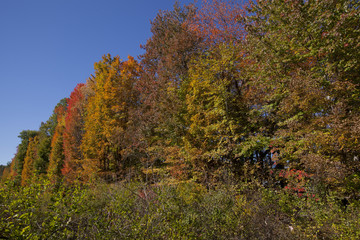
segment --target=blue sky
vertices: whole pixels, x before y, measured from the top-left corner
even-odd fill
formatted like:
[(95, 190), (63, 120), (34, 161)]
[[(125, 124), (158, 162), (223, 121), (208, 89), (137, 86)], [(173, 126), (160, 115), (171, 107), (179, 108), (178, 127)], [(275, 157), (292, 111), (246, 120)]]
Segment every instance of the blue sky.
[[(0, 0), (0, 7), (0, 164), (5, 164), (11, 160), (20, 141), (17, 137), (22, 130), (32, 129), (37, 130), (42, 122), (48, 119), (59, 100), (70, 95), (77, 83), (85, 82), (88, 77), (93, 73), (93, 64), (101, 59), (102, 55), (109, 53), (113, 55), (118, 55), (125, 60), (128, 55), (137, 56), (143, 52), (138, 45), (144, 44), (151, 35), (150, 30), (150, 20), (154, 19), (159, 10), (172, 9), (175, 0), (136, 0), (132, 1), (112, 0)], [(189, 4), (191, 0), (181, 0), (180, 4)]]

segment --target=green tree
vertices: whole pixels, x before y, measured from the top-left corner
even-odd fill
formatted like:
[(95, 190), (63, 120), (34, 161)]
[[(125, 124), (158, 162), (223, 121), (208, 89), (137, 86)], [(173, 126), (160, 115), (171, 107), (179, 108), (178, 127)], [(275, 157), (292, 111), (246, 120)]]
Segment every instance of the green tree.
[(60, 100), (58, 104), (56, 105), (52, 114), (49, 118), (45, 123), (41, 123), (41, 125), (39, 129), (39, 138), (38, 157), (35, 162), (34, 164), (36, 172), (39, 175), (48, 173), (47, 172), (49, 162), (49, 158), (51, 150), (51, 142), (53, 137), (55, 133), (56, 127), (58, 124), (58, 116), (59, 112), (56, 109), (62, 106), (66, 106), (67, 102), (67, 98), (63, 98), (65, 99)]
[(188, 128), (187, 134), (185, 140), (185, 148), (194, 166), (203, 173), (207, 172), (209, 175), (221, 166), (233, 164), (241, 159), (240, 151), (241, 143), (247, 136), (247, 116), (248, 110), (245, 97), (246, 92), (244, 80), (241, 76), (242, 60), (241, 48), (237, 46), (224, 44), (220, 44), (192, 62), (189, 73), (189, 81), (186, 88), (186, 102), (187, 110), (186, 117)]
[(354, 119), (359, 119), (359, 66), (357, 62), (359, 58), (359, 40), (360, 34), (359, 27), (359, 1), (344, 0), (340, 1), (327, 0), (323, 1), (300, 1), (295, 0), (287, 2), (279, 1), (259, 1), (251, 6), (251, 10), (246, 20), (248, 34), (247, 41), (249, 61), (253, 64), (246, 70), (254, 93), (252, 99), (254, 121), (258, 125), (262, 124), (264, 130), (257, 134), (270, 137), (272, 146), (280, 151), (280, 162), (295, 168), (304, 168), (308, 171), (314, 173), (314, 177), (317, 181), (335, 184), (343, 179), (349, 172), (359, 171), (359, 163), (353, 160), (359, 153), (358, 141), (359, 136), (358, 131), (359, 122)]

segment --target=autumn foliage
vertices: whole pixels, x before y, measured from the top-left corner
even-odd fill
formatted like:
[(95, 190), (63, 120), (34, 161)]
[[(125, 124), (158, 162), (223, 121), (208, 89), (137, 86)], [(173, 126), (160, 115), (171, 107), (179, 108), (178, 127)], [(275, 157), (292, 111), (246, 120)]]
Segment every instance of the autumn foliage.
[(255, 181), (275, 189), (287, 189), (288, 193), (299, 196), (311, 191), (325, 195), (332, 191), (347, 199), (359, 199), (360, 144), (360, 63), (359, 1), (346, 0), (300, 1), (239, 1), (203, 0), (201, 4), (175, 5), (173, 10), (160, 11), (151, 23), (151, 37), (140, 47), (145, 51), (138, 59), (129, 56), (127, 60), (108, 54), (94, 65), (94, 72), (85, 83), (78, 84), (69, 97), (58, 104), (49, 120), (41, 124), (39, 131), (23, 131), (20, 135), (21, 140), (14, 159), (3, 171), (3, 179), (11, 179), (24, 186), (32, 179), (47, 176), (52, 182), (85, 183), (101, 180), (108, 182), (139, 180), (152, 184), (165, 179), (170, 182), (191, 181), (206, 185), (208, 189), (222, 182), (248, 182)]
[(66, 101), (64, 101), (63, 104), (59, 104), (55, 109), (54, 112), (56, 113), (57, 119), (57, 124), (55, 128), (55, 131), (52, 137), (51, 146), (51, 153), (50, 153), (48, 169), (47, 171), (49, 179), (53, 182), (57, 182), (61, 180), (62, 177), (61, 170), (63, 168), (65, 156), (64, 155), (64, 144), (63, 139), (65, 120), (65, 116), (67, 105)]
[(100, 175), (107, 179), (117, 177), (125, 167), (126, 155), (126, 150), (128, 143), (128, 138), (131, 134), (128, 133), (128, 128), (131, 123), (129, 114), (132, 108), (138, 106), (138, 95), (135, 86), (136, 81), (139, 75), (140, 67), (135, 59), (131, 57), (126, 61), (122, 62), (119, 57), (112, 57), (108, 55), (103, 57), (103, 60), (95, 64), (96, 71), (94, 76), (88, 80), (88, 87), (94, 92), (88, 98), (84, 128), (84, 134), (81, 146), (81, 150), (84, 157), (83, 168), (81, 175), (85, 179), (89, 179), (96, 175)]
[(50, 239), (249, 239), (360, 239), (360, 171), (360, 2), (351, 0), (329, 0), (313, 1), (291, 0), (266, 0), (250, 1), (204, 0), (184, 7), (177, 3), (172, 10), (160, 11), (151, 23), (151, 36), (141, 47), (144, 53), (136, 58), (128, 56), (127, 60), (106, 53), (94, 66), (94, 72), (85, 83), (78, 84), (67, 98), (60, 100), (49, 119), (41, 124), (38, 131), (24, 130), (19, 134), (20, 141), (15, 156), (7, 166), (0, 166), (0, 238), (17, 239), (29, 238)]
[(25, 185), (31, 180), (34, 175), (34, 171), (33, 164), (35, 160), (37, 157), (37, 152), (38, 138), (37, 136), (33, 138), (30, 138), (29, 141), (29, 145), (28, 145), (24, 161), (24, 164), (21, 175), (22, 176), (21, 181), (21, 185)]
[(65, 114), (65, 124), (63, 136), (64, 157), (64, 164), (61, 170), (62, 173), (66, 179), (68, 181), (72, 182), (78, 178), (82, 167), (82, 156), (80, 147), (83, 135), (84, 120), (85, 108), (85, 84), (78, 84), (73, 91), (70, 96), (67, 103), (67, 110)]

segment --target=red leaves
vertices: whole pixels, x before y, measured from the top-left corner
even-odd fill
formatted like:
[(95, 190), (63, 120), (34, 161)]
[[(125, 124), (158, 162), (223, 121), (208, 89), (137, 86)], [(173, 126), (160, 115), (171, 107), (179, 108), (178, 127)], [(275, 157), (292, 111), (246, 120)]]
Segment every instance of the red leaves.
[(242, 22), (245, 15), (245, 6), (240, 3), (233, 1), (207, 0), (202, 1), (202, 6), (191, 23), (190, 24), (190, 29), (204, 39), (209, 43), (217, 43), (222, 42), (237, 41), (243, 39), (245, 36), (245, 31)]
[(305, 192), (306, 194), (306, 190), (305, 188), (306, 184), (310, 178), (310, 175), (306, 173), (307, 172), (300, 170), (293, 169), (289, 170), (281, 170), (278, 174), (278, 178), (286, 180), (287, 184), (284, 188), (284, 189), (293, 194), (297, 195), (298, 197), (302, 197)]
[(83, 132), (83, 114), (85, 106), (85, 97), (83, 93), (84, 84), (80, 83), (75, 88), (71, 94), (68, 100), (68, 106), (65, 119), (64, 140), (64, 153), (65, 155), (64, 166), (61, 171), (62, 173), (68, 181), (73, 181), (76, 177), (78, 171), (81, 166), (80, 159), (82, 158), (80, 148)]

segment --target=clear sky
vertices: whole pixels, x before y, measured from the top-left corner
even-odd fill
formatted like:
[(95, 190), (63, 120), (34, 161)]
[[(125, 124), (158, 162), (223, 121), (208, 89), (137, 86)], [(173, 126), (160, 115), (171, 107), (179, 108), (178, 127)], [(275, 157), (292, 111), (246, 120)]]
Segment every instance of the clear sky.
[[(16, 152), (16, 148), (20, 141), (18, 135), (24, 129), (38, 130), (40, 123), (48, 119), (59, 100), (70, 95), (77, 83), (85, 82), (88, 77), (93, 73), (93, 64), (101, 59), (102, 55), (108, 53), (119, 56), (126, 61), (128, 54), (135, 57), (142, 53), (139, 45), (144, 44), (150, 36), (150, 20), (154, 19), (159, 10), (172, 9), (175, 0), (32, 0), (0, 0), (0, 6), (0, 150), (0, 164), (5, 164), (11, 160)], [(180, 4), (189, 4), (191, 0), (180, 0)]]

